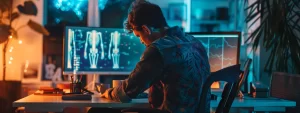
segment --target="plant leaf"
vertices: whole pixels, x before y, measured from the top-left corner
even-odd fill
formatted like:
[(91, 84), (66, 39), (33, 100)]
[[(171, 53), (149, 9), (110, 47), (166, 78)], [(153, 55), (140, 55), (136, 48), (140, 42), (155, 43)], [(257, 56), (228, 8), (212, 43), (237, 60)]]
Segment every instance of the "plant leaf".
[[(245, 21), (252, 26), (254, 22), (258, 21), (257, 17), (261, 19), (261, 23), (254, 31), (246, 40), (247, 41), (251, 40), (255, 52), (260, 42), (261, 44), (262, 42), (264, 49), (265, 47), (267, 51), (271, 51), (270, 55), (268, 59), (264, 68), (265, 71), (270, 72), (274, 71), (291, 72), (300, 74), (300, 35), (299, 37), (300, 29), (300, 24), (299, 26), (300, 19), (300, 15), (299, 11), (300, 1), (298, 0), (257, 0), (255, 3), (250, 5), (246, 10), (251, 10), (247, 17)], [(255, 6), (256, 11), (252, 10)]]
[(24, 14), (31, 15), (32, 15), (36, 16), (38, 12), (37, 8), (33, 1), (25, 1), (24, 4), (24, 6), (20, 5), (17, 6), (17, 8), (19, 11), (20, 12)]
[(35, 22), (31, 20), (29, 20), (27, 24), (30, 28), (37, 32), (47, 36), (49, 36), (49, 33), (47, 29), (46, 29), (41, 25), (36, 22)]

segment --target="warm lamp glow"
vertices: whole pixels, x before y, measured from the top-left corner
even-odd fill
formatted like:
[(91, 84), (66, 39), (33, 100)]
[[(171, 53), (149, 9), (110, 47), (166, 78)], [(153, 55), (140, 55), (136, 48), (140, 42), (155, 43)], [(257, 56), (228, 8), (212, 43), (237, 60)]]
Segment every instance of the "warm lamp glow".
[(10, 61), (7, 63), (11, 64), (13, 62)]
[(214, 82), (211, 86), (211, 88), (215, 89), (219, 89), (220, 87), (220, 86), (219, 82)]
[(22, 44), (22, 40), (19, 40), (19, 44)]
[(25, 68), (27, 69), (29, 65), (29, 61), (27, 60), (26, 59)]
[(11, 35), (9, 37), (10, 39), (13, 38)]
[(13, 60), (13, 57), (10, 57), (10, 60)]
[(14, 48), (15, 47), (11, 47), (9, 50), (9, 52), (13, 52), (12, 51)]

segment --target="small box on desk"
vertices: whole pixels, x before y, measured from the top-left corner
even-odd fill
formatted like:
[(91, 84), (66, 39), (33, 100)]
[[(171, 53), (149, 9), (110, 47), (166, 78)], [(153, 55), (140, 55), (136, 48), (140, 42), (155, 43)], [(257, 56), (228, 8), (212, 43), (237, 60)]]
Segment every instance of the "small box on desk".
[(262, 83), (260, 82), (251, 82), (250, 85), (250, 95), (255, 98), (265, 98), (269, 97), (269, 87), (268, 87)]
[(63, 94), (64, 93), (63, 89), (48, 87), (40, 87), (40, 89), (34, 92), (34, 95), (38, 95), (51, 96), (59, 96)]

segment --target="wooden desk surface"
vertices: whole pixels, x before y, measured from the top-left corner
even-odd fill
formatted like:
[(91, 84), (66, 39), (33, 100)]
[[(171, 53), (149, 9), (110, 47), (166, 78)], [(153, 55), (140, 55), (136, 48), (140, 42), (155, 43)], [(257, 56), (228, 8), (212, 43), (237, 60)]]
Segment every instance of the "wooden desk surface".
[[(14, 107), (18, 107), (33, 108), (31, 107), (40, 108), (52, 108), (73, 107), (105, 107), (118, 108), (137, 107), (135, 106), (142, 107), (147, 107), (148, 105), (148, 100), (147, 98), (143, 99), (133, 99), (132, 102), (128, 103), (122, 103), (109, 100), (104, 98), (96, 97), (89, 101), (78, 101), (62, 100), (62, 96), (52, 96), (34, 95), (30, 95), (26, 97), (16, 101), (13, 104)], [(296, 105), (296, 102), (285, 100), (274, 98), (254, 98), (246, 97), (243, 99), (235, 99), (232, 105), (232, 107), (241, 107), (245, 108), (262, 107), (292, 107)], [(216, 108), (219, 102), (219, 98), (218, 100), (212, 100), (211, 103), (211, 107)]]

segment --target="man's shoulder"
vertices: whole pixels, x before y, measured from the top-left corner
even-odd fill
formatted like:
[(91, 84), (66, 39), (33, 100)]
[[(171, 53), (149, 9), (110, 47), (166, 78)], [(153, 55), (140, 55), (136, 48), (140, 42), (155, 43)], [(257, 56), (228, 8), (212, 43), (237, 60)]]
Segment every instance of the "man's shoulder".
[(142, 58), (144, 58), (147, 57), (145, 58), (150, 57), (156, 57), (154, 58), (161, 56), (159, 49), (155, 46), (151, 44), (152, 45), (147, 46), (142, 56)]
[(173, 47), (171, 46), (175, 45), (174, 41), (172, 41), (172, 37), (168, 36), (167, 36), (160, 38), (154, 41), (151, 45), (152, 46), (160, 50), (166, 48)]

